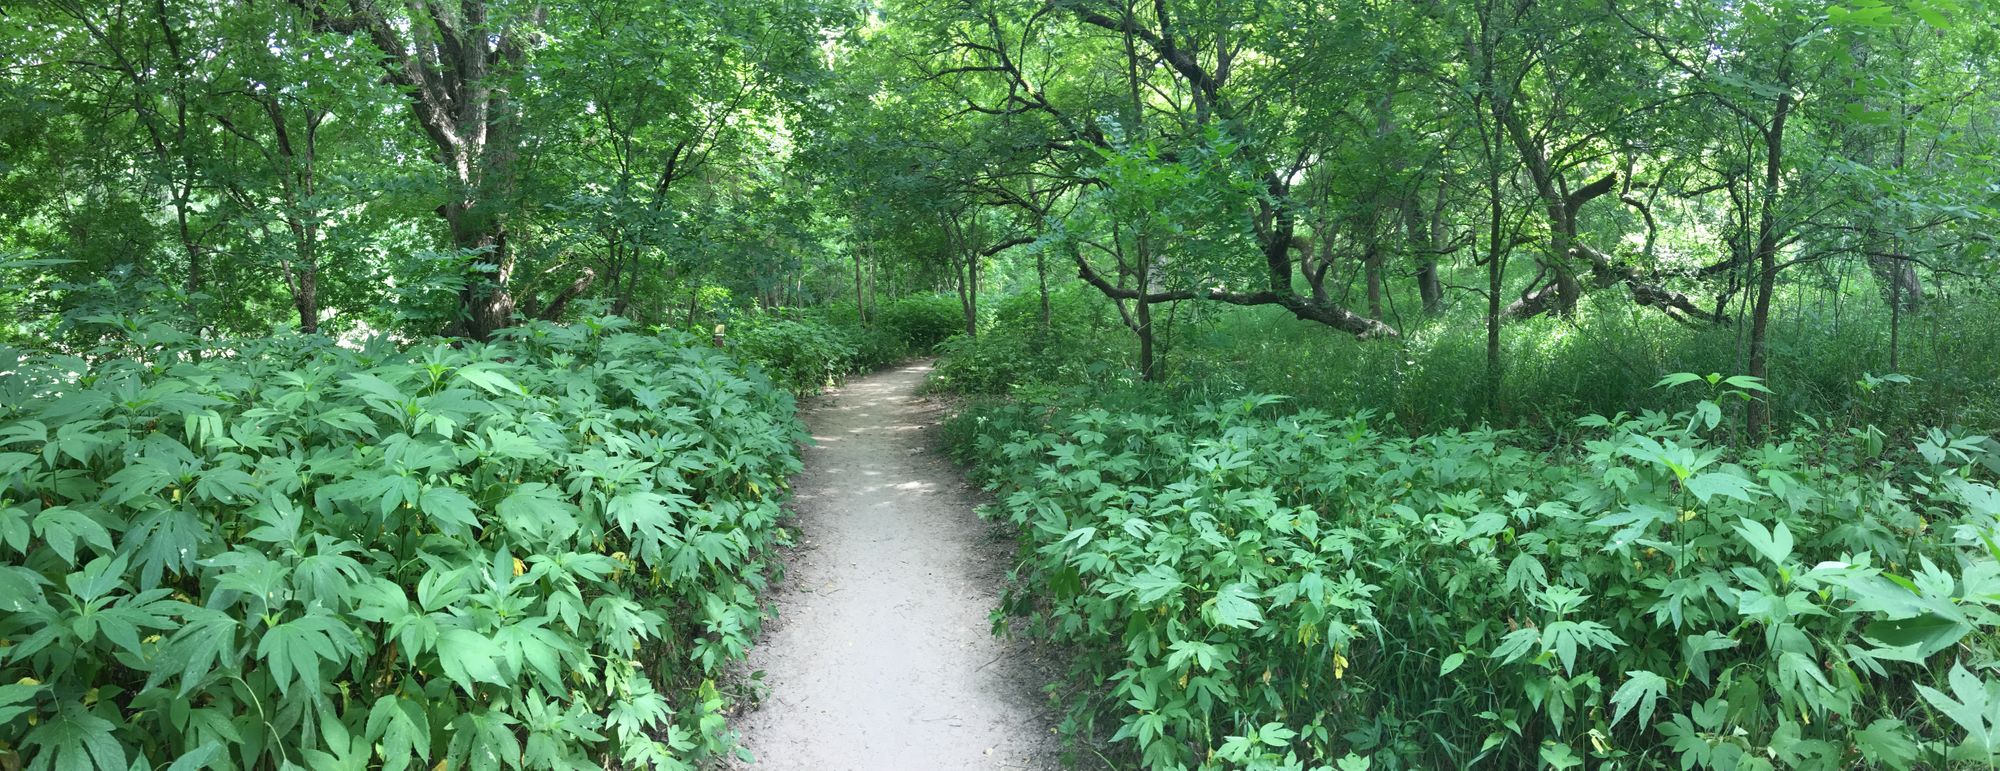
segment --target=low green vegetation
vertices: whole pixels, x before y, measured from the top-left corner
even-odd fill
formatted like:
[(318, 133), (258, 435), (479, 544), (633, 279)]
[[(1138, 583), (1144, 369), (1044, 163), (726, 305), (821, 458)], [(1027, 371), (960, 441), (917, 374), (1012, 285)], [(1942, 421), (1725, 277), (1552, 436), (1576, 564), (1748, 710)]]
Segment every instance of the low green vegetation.
[(796, 400), (882, 366), (937, 355), (928, 388), (956, 400), (952, 447), (998, 497), (987, 513), (1020, 547), (999, 630), (1058, 644), (1071, 671), (1052, 688), (1073, 759), (1142, 770), (1991, 768), (2000, 745), (1996, 440), (2000, 414), (2000, 0), (1449, 0), (757, 0), (753, 2), (27, 0), (0, 17), (0, 401), (0, 769), (706, 768), (734, 761), (726, 715), (760, 686), (726, 676), (756, 636), (787, 477), (798, 469)]
[(801, 433), (789, 397), (759, 374), (680, 334), (639, 335), (618, 319), (515, 326), (490, 344), (394, 346), (380, 339), (350, 350), (301, 336), (202, 348), (163, 324), (129, 323), (107, 330), (108, 344), (79, 357), (0, 351), (0, 681), (0, 756), (32, 768), (467, 768), (694, 767), (731, 749), (718, 678), (754, 641), (764, 616), (758, 600)]
[(868, 323), (862, 322), (852, 308), (837, 307), (802, 310), (783, 309), (746, 314), (735, 325), (722, 325), (725, 343), (735, 355), (758, 366), (777, 383), (798, 395), (806, 395), (842, 381), (849, 374), (865, 372), (929, 354), (964, 331), (957, 303), (941, 295), (913, 295), (882, 304)]
[(1983, 766), (2000, 760), (1989, 695), (2000, 689), (1986, 656), (1999, 623), (2000, 442), (1938, 430), (1893, 446), (1872, 428), (1833, 432), (1809, 425), (1762, 445), (1724, 443), (1723, 403), (1762, 388), (1755, 380), (1668, 378), (1684, 411), (1582, 417), (1556, 448), (1535, 434), (1486, 428), (1406, 436), (1369, 411), (1339, 417), (1268, 395), (1195, 403), (1143, 392), (980, 407), (959, 415), (952, 428), (957, 450), (999, 497), (990, 514), (1018, 535), (1017, 580), (996, 623), (1069, 650), (1069, 676), (1051, 689), (1065, 709), (1064, 732), (1085, 746), (1104, 739), (1126, 764), (1152, 768), (1321, 768), (1357, 752), (1378, 767), (1850, 768)]

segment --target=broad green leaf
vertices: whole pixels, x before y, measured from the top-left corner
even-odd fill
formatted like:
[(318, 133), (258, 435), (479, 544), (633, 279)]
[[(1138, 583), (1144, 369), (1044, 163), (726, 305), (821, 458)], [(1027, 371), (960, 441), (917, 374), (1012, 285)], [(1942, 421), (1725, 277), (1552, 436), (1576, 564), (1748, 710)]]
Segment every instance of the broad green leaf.
[(441, 533), (454, 536), (465, 536), (478, 526), (475, 502), (454, 488), (439, 486), (425, 489), (421, 495), (420, 508)]
[(1880, 718), (1854, 734), (1854, 743), (1864, 759), (1883, 768), (1911, 768), (1918, 757), (1918, 744), (1912, 739), (1903, 721), (1892, 718)]
[(500, 667), (503, 651), (491, 638), (467, 629), (450, 629), (442, 633), (437, 644), (437, 654), (446, 676), (469, 694), (474, 693), (476, 684), (481, 682), (502, 685), (508, 684), (502, 677)]
[(1141, 604), (1150, 605), (1161, 601), (1174, 594), (1184, 586), (1178, 573), (1167, 565), (1155, 564), (1128, 579), (1127, 583), (1136, 591), (1136, 601)]
[(39, 694), (48, 688), (46, 684), (22, 682), (0, 686), (0, 726), (6, 725), (19, 715), (33, 711), (35, 707), (32, 700)]
[(500, 373), (478, 364), (457, 369), (454, 376), (497, 396), (525, 396), (527, 391)]
[(77, 545), (79, 541), (95, 548), (101, 553), (110, 553), (113, 549), (110, 532), (103, 526), (81, 512), (62, 506), (56, 506), (44, 510), (34, 518), (35, 528), (46, 543), (66, 562), (73, 565), (77, 562)]
[(1240, 582), (1226, 585), (1218, 592), (1213, 605), (1213, 615), (1215, 623), (1221, 626), (1255, 630), (1263, 621), (1265, 616), (1254, 601), (1258, 595), (1255, 590)]
[(1780, 520), (1774, 527), (1768, 529), (1760, 523), (1742, 517), (1735, 530), (1753, 549), (1776, 565), (1783, 566), (1793, 550), (1794, 539), (1786, 524)]
[(202, 771), (214, 767), (214, 761), (222, 756), (224, 747), (221, 743), (214, 741), (209, 741), (194, 750), (182, 755), (167, 767), (166, 771)]
[(1732, 387), (1769, 394), (1773, 392), (1765, 385), (1761, 379), (1742, 375), (1727, 377), (1722, 383)]
[(289, 693), (293, 685), (302, 685), (308, 692), (319, 692), (323, 681), (321, 661), (341, 665), (347, 653), (356, 651), (353, 632), (333, 618), (323, 615), (309, 615), (273, 627), (264, 634), (257, 647), (257, 656), (267, 663), (282, 693)]
[(1920, 656), (1927, 658), (1952, 646), (1972, 631), (1972, 627), (1963, 620), (1927, 613), (1904, 619), (1884, 619), (1868, 624), (1865, 635), (1890, 647), (1915, 646)]
[(1636, 706), (1638, 710), (1638, 724), (1642, 729), (1650, 726), (1652, 714), (1656, 705), (1666, 695), (1667, 681), (1661, 676), (1649, 671), (1637, 670), (1626, 672), (1628, 679), (1612, 694), (1611, 701), (1615, 711), (1612, 725), (1616, 725)]
[(114, 724), (92, 713), (79, 702), (65, 702), (55, 714), (27, 732), (23, 742), (24, 746), (39, 748), (55, 771), (88, 771), (92, 769), (123, 769), (127, 768), (125, 749), (113, 734)]
[(1686, 488), (1703, 503), (1707, 503), (1718, 494), (1745, 502), (1751, 502), (1763, 492), (1757, 485), (1733, 473), (1721, 472), (1702, 472), (1687, 479)]

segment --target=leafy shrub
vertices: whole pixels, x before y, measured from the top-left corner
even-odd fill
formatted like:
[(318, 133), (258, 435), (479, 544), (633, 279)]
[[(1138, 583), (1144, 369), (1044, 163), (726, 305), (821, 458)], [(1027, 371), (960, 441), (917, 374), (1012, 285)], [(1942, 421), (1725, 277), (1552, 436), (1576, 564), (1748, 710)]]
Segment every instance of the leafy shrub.
[(1131, 377), (1122, 363), (1130, 359), (1129, 351), (1116, 348), (1115, 334), (1106, 334), (1108, 308), (1093, 289), (1079, 288), (1052, 293), (1049, 325), (1042, 324), (1039, 294), (1023, 294), (1007, 298), (998, 304), (996, 325), (976, 338), (956, 337), (939, 346), (940, 357), (928, 385), (930, 389), (968, 394), (1007, 394), (1019, 387), (1045, 384), (1099, 382), (1116, 377)]
[[(1985, 767), (2000, 759), (1993, 635), (2000, 626), (2000, 494), (1992, 485), (2000, 464), (1989, 440), (1931, 431), (1909, 452), (1886, 450), (1880, 431), (1800, 432), (1778, 443), (1735, 451), (1714, 441), (1722, 410), (1712, 399), (1685, 413), (1585, 418), (1579, 446), (1535, 452), (1514, 432), (1485, 429), (1397, 439), (1377, 429), (1373, 415), (1278, 410), (1276, 397), (1249, 397), (1190, 408), (1163, 401), (1129, 411), (1028, 404), (981, 406), (956, 419), (950, 436), (1001, 496), (989, 513), (1017, 528), (1020, 582), (997, 615), (1071, 651), (1064, 731), (1085, 740), (1107, 735), (1146, 768), (1317, 766), (1360, 752), (1378, 767), (1728, 768)], [(1722, 393), (1759, 385), (1740, 379), (1714, 386)]]
[(926, 355), (941, 343), (965, 332), (965, 318), (959, 302), (955, 297), (939, 294), (902, 297), (876, 309), (872, 322), (904, 345), (909, 352)]
[(762, 622), (757, 602), (788, 476), (799, 468), (791, 397), (717, 352), (678, 336), (642, 337), (607, 319), (567, 327), (533, 324), (508, 331), (501, 342), (398, 350), (379, 341), (357, 352), (305, 337), (247, 342), (200, 357), (167, 344), (137, 344), (89, 358), (24, 356), (0, 350), (0, 683), (0, 766), (33, 768), (200, 768), (504, 768), (689, 767), (730, 747), (714, 677), (747, 648)]
[(852, 369), (857, 372), (870, 371), (909, 359), (916, 353), (902, 337), (892, 331), (878, 325), (866, 327), (853, 327), (848, 330), (849, 339), (854, 347)]
[(727, 338), (734, 353), (760, 367), (774, 380), (795, 394), (811, 394), (837, 382), (854, 369), (858, 352), (848, 330), (811, 317), (789, 318), (771, 315), (750, 318), (729, 328)]

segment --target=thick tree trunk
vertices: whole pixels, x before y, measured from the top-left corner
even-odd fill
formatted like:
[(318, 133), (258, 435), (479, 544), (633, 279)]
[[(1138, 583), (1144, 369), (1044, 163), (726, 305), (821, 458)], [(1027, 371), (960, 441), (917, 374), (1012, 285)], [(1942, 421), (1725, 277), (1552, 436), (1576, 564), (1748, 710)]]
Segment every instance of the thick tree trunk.
[(505, 229), (488, 219), (480, 216), (476, 206), (465, 201), (445, 205), (441, 211), (451, 230), (454, 245), (460, 250), (476, 253), (467, 272), (465, 285), (460, 292), (460, 320), (447, 331), (452, 334), (479, 340), (488, 339), (492, 333), (509, 325), (515, 312), (515, 301), (508, 289), (514, 269), (514, 259), (508, 248)]
[(477, 254), (468, 265), (465, 288), (460, 293), (460, 318), (445, 331), (481, 340), (511, 323), (516, 308), (510, 285), (515, 265), (502, 210), (511, 202), (518, 158), (519, 108), (509, 97), (503, 76), (525, 62), (528, 40), (543, 21), (544, 8), (536, 6), (503, 25), (490, 18), (485, 0), (466, 0), (461, 3), (412, 5), (410, 21), (393, 20), (372, 3), (353, 3), (351, 15), (335, 15), (325, 6), (314, 6), (325, 28), (365, 32), (384, 56), (382, 63), (389, 80), (407, 92), (412, 114), (432, 146), (435, 160), (449, 173), (460, 192), (437, 209), (447, 223), (454, 247)]

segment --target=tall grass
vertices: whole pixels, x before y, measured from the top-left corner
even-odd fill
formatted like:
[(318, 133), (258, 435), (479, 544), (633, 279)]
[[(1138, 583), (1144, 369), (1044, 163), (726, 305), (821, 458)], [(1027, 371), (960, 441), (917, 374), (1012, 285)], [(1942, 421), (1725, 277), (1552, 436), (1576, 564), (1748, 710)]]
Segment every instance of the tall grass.
[[(1739, 374), (1745, 370), (1746, 325), (1680, 324), (1609, 291), (1590, 297), (1572, 319), (1541, 318), (1508, 324), (1502, 334), (1503, 375), (1499, 413), (1486, 413), (1485, 327), (1473, 308), (1430, 319), (1409, 319), (1397, 340), (1358, 340), (1271, 308), (1204, 308), (1163, 333), (1172, 343), (1166, 356), (1167, 388), (1203, 399), (1251, 392), (1284, 394), (1304, 405), (1342, 413), (1367, 408), (1394, 414), (1396, 423), (1415, 433), (1488, 422), (1496, 425), (1562, 427), (1580, 415), (1668, 409), (1676, 402), (1654, 386), (1665, 374), (1680, 372)], [(1831, 301), (1792, 286), (1780, 295), (1770, 343), (1773, 411), (1781, 418), (1876, 424), (1891, 432), (1935, 425), (1994, 427), (2000, 422), (2000, 309), (1990, 298), (1939, 299), (1901, 319), (1900, 369), (1913, 382), (1870, 385), (1863, 376), (1889, 374), (1888, 310), (1865, 285)], [(987, 392), (1132, 380), (1133, 337), (1123, 327), (1080, 309), (1063, 312), (1063, 306), (1105, 301), (1072, 291), (1061, 294), (1056, 325), (1045, 331), (1019, 317), (1003, 318), (991, 332), (953, 348), (943, 365), (946, 388)]]

